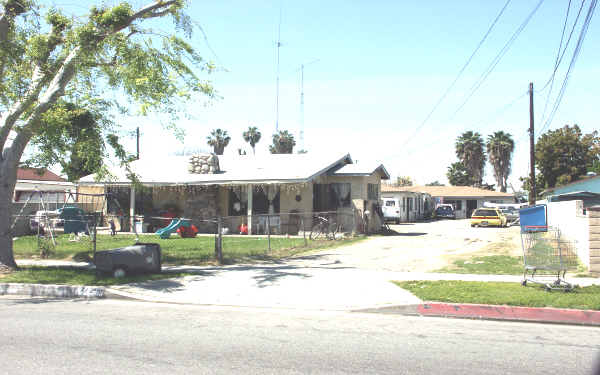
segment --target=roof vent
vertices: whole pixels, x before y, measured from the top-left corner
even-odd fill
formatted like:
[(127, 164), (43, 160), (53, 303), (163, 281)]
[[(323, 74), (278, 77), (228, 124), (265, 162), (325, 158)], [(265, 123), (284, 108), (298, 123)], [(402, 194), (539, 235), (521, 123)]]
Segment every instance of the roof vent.
[(199, 154), (190, 156), (189, 161), (188, 169), (189, 173), (196, 174), (215, 174), (220, 172), (219, 159), (217, 155), (213, 153), (208, 154)]

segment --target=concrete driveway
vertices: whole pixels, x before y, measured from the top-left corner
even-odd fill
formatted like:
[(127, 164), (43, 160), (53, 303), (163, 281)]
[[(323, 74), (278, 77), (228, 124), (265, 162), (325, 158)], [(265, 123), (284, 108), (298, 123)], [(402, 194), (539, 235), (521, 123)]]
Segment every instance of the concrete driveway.
[[(421, 272), (438, 269), (448, 261), (448, 256), (479, 251), (495, 241), (511, 241), (518, 237), (518, 228), (471, 228), (467, 220), (459, 220), (392, 226), (398, 235), (390, 236), (375, 236), (359, 243), (336, 249), (317, 252), (278, 262), (220, 267), (190, 267), (186, 269), (196, 275), (181, 278), (112, 287), (115, 292), (145, 300), (199, 304), (331, 310), (346, 310), (420, 303), (419, 299), (407, 291), (392, 284), (389, 280), (409, 280), (440, 276)], [(173, 267), (172, 270), (185, 271), (184, 267)]]

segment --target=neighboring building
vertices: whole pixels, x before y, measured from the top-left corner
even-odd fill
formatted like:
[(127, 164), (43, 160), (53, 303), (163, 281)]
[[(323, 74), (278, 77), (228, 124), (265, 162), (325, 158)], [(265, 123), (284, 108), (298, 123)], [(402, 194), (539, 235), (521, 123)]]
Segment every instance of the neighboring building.
[(12, 210), (14, 223), (13, 236), (20, 236), (30, 233), (29, 219), (36, 211), (47, 210), (54, 210), (63, 206), (68, 196), (69, 192), (75, 190), (75, 185), (69, 182), (50, 171), (27, 168), (19, 168), (17, 171), (17, 179), (14, 192)]
[(543, 197), (549, 201), (547, 202), (555, 202), (577, 200), (583, 201), (583, 208), (586, 209), (592, 206), (600, 205), (600, 176), (590, 176), (562, 186), (549, 189), (543, 192)]
[(456, 218), (459, 219), (469, 218), (473, 210), (477, 208), (482, 207), (484, 202), (499, 203), (514, 203), (514, 198), (512, 194), (493, 191), (466, 186), (408, 186), (400, 187), (388, 185), (382, 185), (382, 193), (417, 192), (427, 194), (431, 196), (435, 202), (434, 206), (441, 203), (453, 205), (455, 210)]
[(24, 203), (28, 201), (31, 203), (41, 203), (42, 199), (46, 203), (51, 203), (55, 204), (58, 202), (62, 204), (65, 200), (68, 192), (74, 189), (75, 185), (67, 181), (49, 170), (41, 170), (30, 168), (19, 168), (17, 171), (17, 180), (13, 198), (13, 202), (18, 203)]
[[(358, 227), (366, 211), (372, 213), (379, 200), (381, 180), (390, 178), (383, 165), (354, 164), (349, 154), (331, 157), (308, 153), (304, 154), (273, 154), (261, 156), (243, 155), (227, 156), (203, 155), (205, 161), (197, 165), (198, 157), (178, 156), (165, 157), (158, 160), (143, 159), (131, 162), (131, 169), (136, 175), (143, 189), (134, 189), (124, 170), (111, 171), (111, 181), (95, 182), (93, 175), (80, 179), (78, 189), (79, 193), (109, 193), (118, 200), (119, 205), (111, 205), (111, 199), (107, 201), (108, 214), (128, 208), (130, 212), (119, 212), (133, 219), (136, 215), (143, 216), (145, 222), (154, 227), (163, 225), (152, 220), (153, 216), (175, 215), (194, 219), (197, 226), (203, 231), (214, 231), (214, 217), (223, 217), (227, 228), (234, 232), (242, 223), (247, 224), (250, 233), (264, 233), (266, 213), (270, 215), (270, 227), (277, 233), (297, 233), (299, 221), (303, 221), (304, 227), (308, 229), (314, 212), (336, 212), (346, 231), (366, 229)], [(370, 214), (369, 230), (378, 230), (381, 223)]]
[[(400, 215), (400, 222), (413, 222), (430, 217), (434, 208), (434, 201), (430, 194), (424, 192), (420, 192), (416, 190), (406, 190), (407, 187), (397, 187), (384, 184), (382, 187), (382, 197), (387, 198), (395, 198), (397, 201), (399, 206), (397, 209)], [(389, 201), (388, 204), (392, 204)]]

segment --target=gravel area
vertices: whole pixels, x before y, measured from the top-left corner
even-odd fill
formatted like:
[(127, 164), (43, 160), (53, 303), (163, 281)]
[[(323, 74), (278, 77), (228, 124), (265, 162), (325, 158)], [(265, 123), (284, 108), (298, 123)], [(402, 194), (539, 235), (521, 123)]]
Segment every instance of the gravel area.
[(521, 246), (518, 226), (506, 228), (471, 228), (469, 220), (442, 220), (438, 221), (393, 225), (389, 226), (398, 235), (384, 236), (375, 236), (365, 241), (345, 247), (320, 252), (297, 258), (291, 262), (298, 265), (311, 266), (316, 262), (322, 265), (327, 264), (373, 270), (407, 272), (430, 272), (447, 266), (457, 259), (474, 255), (506, 254), (515, 255), (521, 255)]

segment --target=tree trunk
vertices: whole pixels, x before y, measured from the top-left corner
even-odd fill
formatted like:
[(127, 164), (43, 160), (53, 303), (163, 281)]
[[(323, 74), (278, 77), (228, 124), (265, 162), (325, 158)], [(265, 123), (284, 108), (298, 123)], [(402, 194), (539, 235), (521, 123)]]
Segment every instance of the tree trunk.
[(0, 164), (0, 269), (4, 266), (14, 269), (18, 268), (13, 255), (13, 234), (11, 229), (12, 219), (12, 200), (14, 192), (14, 188), (16, 183), (16, 168), (11, 166), (9, 161), (2, 161)]

